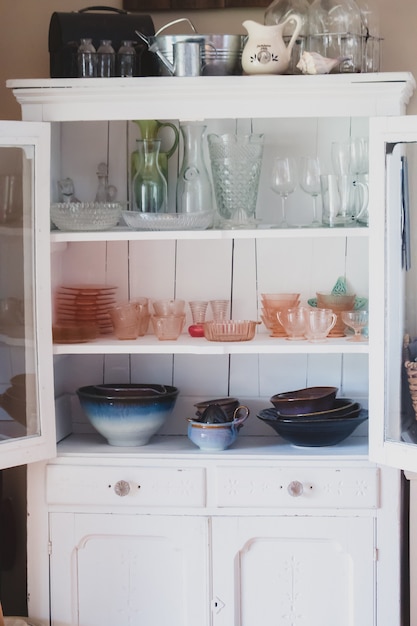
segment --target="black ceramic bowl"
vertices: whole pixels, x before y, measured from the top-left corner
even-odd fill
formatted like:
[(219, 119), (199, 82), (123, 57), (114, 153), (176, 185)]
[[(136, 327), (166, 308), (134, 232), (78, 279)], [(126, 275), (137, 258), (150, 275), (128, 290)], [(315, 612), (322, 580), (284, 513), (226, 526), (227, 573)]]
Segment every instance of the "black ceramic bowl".
[(368, 411), (363, 409), (359, 413), (356, 417), (347, 416), (329, 419), (305, 419), (301, 418), (295, 419), (282, 419), (272, 413), (273, 409), (266, 409), (259, 412), (257, 417), (270, 426), (277, 434), (290, 443), (294, 445), (306, 447), (319, 447), (336, 445), (344, 440), (353, 433), (356, 428), (368, 418)]
[(279, 412), (283, 414), (290, 415), (307, 413), (321, 411), (333, 408), (338, 387), (325, 387), (319, 386), (317, 387), (312, 387), (276, 394), (271, 397), (270, 401)]

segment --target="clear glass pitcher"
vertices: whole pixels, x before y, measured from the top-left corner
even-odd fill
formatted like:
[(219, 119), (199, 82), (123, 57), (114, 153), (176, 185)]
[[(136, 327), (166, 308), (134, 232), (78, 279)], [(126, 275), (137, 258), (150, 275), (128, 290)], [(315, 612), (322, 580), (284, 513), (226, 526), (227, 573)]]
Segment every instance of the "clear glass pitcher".
[(183, 158), (182, 163), (178, 177), (176, 195), (178, 213), (193, 213), (213, 210), (213, 200), (212, 187), (208, 171), (205, 163), (203, 149), (203, 140), (206, 127), (203, 123), (194, 122), (192, 123), (182, 124), (180, 128), (183, 140)]
[(138, 156), (138, 168), (133, 179), (132, 185), (133, 191), (133, 210), (149, 213), (166, 213), (168, 209), (167, 192), (167, 182), (160, 168), (158, 161), (158, 155), (160, 150), (161, 140), (157, 139), (144, 139), (142, 140), (137, 140)]

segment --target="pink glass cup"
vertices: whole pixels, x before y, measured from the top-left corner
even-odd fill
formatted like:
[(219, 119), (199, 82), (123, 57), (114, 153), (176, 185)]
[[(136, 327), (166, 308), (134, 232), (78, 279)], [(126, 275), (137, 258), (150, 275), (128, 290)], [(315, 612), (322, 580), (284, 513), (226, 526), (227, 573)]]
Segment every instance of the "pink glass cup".
[(278, 312), (277, 315), (278, 319), (286, 331), (287, 335), (286, 339), (291, 340), (301, 340), (305, 339), (307, 311), (305, 307), (292, 307)]
[(185, 322), (185, 314), (181, 315), (173, 315), (161, 316), (155, 315), (151, 317), (154, 332), (158, 340), (177, 340), (183, 330)]
[(109, 309), (109, 312), (113, 326), (115, 336), (121, 340), (130, 340), (138, 338), (138, 321), (137, 308), (134, 303), (129, 302), (127, 303), (119, 304)]
[(336, 323), (337, 315), (330, 309), (313, 308), (315, 309), (307, 310), (306, 317), (306, 330), (305, 334), (307, 339), (311, 342), (320, 342), (325, 341), (329, 333)]

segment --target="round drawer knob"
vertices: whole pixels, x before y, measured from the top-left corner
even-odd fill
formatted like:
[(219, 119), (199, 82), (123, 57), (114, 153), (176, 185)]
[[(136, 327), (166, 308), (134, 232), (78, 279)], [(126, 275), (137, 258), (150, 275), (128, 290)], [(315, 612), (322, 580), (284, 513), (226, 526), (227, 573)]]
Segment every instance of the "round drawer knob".
[(119, 480), (116, 484), (115, 483), (114, 490), (117, 496), (123, 497), (128, 495), (130, 491), (130, 486), (128, 482), (123, 480)]
[(292, 481), (288, 486), (288, 493), (293, 497), (298, 497), (302, 495), (303, 491), (303, 486), (301, 482), (297, 481)]

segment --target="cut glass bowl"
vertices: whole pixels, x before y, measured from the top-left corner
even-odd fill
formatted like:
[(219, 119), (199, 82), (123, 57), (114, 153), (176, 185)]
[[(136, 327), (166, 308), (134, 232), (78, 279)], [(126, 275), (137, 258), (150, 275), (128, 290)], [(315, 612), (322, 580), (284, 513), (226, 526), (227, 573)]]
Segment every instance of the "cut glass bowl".
[(122, 211), (122, 204), (115, 202), (104, 203), (98, 202), (72, 202), (70, 203), (55, 203), (51, 205), (51, 220), (59, 230), (70, 231), (102, 231), (110, 229), (116, 226), (120, 219)]
[(213, 226), (214, 217), (214, 213), (210, 211), (191, 213), (150, 213), (134, 211), (123, 211), (123, 219), (128, 227), (137, 230), (156, 231), (167, 230), (165, 231), (176, 230), (203, 230)]

